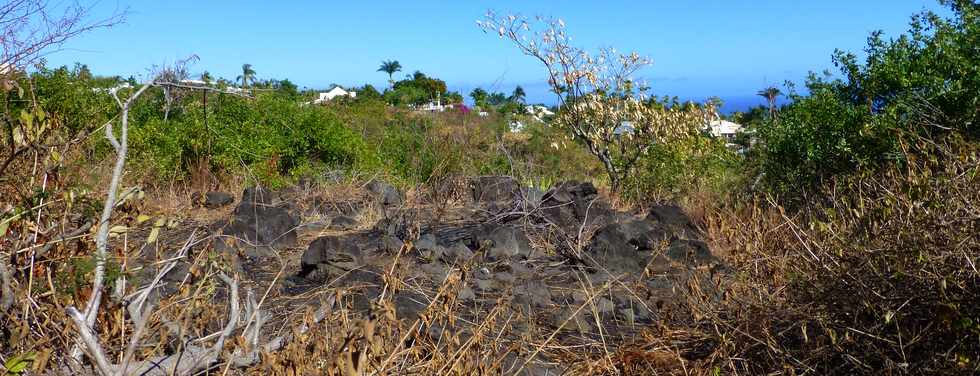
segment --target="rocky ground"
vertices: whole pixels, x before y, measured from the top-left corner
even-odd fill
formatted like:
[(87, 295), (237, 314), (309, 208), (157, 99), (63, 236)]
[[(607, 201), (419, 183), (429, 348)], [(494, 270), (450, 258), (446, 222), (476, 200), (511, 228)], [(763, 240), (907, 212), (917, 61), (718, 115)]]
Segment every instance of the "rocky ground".
[[(437, 342), (451, 332), (455, 338), (469, 338), (493, 317), (497, 340), (521, 340), (552, 349), (609, 347), (631, 341), (644, 329), (672, 315), (671, 307), (691, 291), (692, 279), (698, 279), (698, 294), (720, 294), (719, 285), (726, 275), (724, 264), (709, 250), (697, 225), (678, 206), (656, 205), (641, 211), (625, 212), (614, 209), (591, 183), (564, 182), (545, 192), (522, 186), (510, 177), (487, 176), (422, 189), (410, 197), (380, 180), (364, 184), (339, 184), (327, 190), (307, 184), (277, 191), (249, 187), (238, 197), (223, 192), (209, 192), (192, 196), (199, 219), (181, 231), (172, 231), (168, 239), (178, 245), (193, 230), (211, 238), (213, 249), (225, 255), (245, 281), (264, 293), (262, 306), (270, 316), (267, 336), (287, 330), (289, 323), (330, 296), (339, 297), (336, 307), (360, 315), (377, 314), (379, 301), (387, 301), (395, 318), (418, 329), (417, 335)], [(567, 366), (545, 355), (548, 351), (530, 354), (503, 350), (504, 369), (514, 370), (530, 358), (522, 373), (559, 374)], [(457, 319), (449, 322), (430, 320), (429, 311), (449, 301), (454, 304)], [(173, 284), (195, 278), (189, 263), (181, 263), (164, 277)], [(202, 242), (192, 253), (209, 246)]]

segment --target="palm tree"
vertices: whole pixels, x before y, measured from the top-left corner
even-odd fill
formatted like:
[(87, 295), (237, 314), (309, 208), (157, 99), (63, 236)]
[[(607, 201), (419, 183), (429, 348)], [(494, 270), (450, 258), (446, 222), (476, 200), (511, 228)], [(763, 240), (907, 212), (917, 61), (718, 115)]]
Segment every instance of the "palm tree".
[(525, 96), (526, 96), (524, 89), (520, 86), (519, 85), (515, 87), (514, 91), (513, 91), (510, 99), (513, 101), (522, 103), (523, 104), (525, 100)]
[(777, 97), (781, 95), (781, 91), (777, 88), (773, 86), (769, 86), (757, 92), (757, 95), (761, 96), (767, 99), (769, 106), (769, 113), (771, 119), (775, 117), (775, 104)]
[(248, 82), (252, 82), (256, 73), (252, 67), (252, 65), (247, 63), (242, 65), (242, 75), (238, 76), (237, 80), (241, 80), (243, 89), (248, 87)]
[(389, 81), (393, 87), (394, 80), (393, 82), (393, 74), (400, 71), (402, 67), (400, 63), (396, 60), (391, 60), (387, 61), (382, 61), (381, 65), (377, 71), (384, 72), (389, 75)]
[(206, 84), (210, 84), (210, 82), (214, 79), (208, 71), (204, 71), (204, 72), (200, 74), (200, 79)]
[(486, 107), (486, 101), (488, 97), (488, 93), (483, 89), (478, 87), (471, 91), (470, 96), (474, 101), (474, 105), (482, 108)]

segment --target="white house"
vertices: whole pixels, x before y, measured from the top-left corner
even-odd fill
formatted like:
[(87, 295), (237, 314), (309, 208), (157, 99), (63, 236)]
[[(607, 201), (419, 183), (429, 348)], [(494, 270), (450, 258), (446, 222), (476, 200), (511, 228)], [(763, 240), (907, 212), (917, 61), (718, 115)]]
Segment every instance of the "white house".
[(735, 138), (737, 134), (743, 127), (739, 124), (729, 121), (720, 119), (718, 120), (714, 120), (709, 123), (708, 129), (713, 136), (725, 139), (726, 142), (731, 143)]
[(442, 104), (441, 97), (437, 97), (436, 101), (431, 101), (417, 108), (418, 111), (431, 112), (442, 112), (454, 109), (455, 106), (452, 104)]
[(348, 91), (338, 86), (326, 92), (319, 93), (317, 98), (312, 102), (318, 104), (324, 103), (333, 99), (340, 96), (348, 96), (352, 98), (356, 98), (356, 92), (352, 91)]
[(546, 107), (541, 105), (527, 105), (525, 108), (526, 112), (539, 121), (543, 122), (545, 117), (553, 116), (555, 112), (553, 112)]
[(99, 93), (113, 93), (118, 91), (124, 89), (132, 88), (132, 85), (128, 82), (123, 82), (113, 87), (105, 88), (92, 88), (91, 91)]
[(633, 126), (632, 122), (628, 121), (623, 121), (613, 130), (613, 134), (617, 136), (634, 133), (636, 131), (634, 126)]

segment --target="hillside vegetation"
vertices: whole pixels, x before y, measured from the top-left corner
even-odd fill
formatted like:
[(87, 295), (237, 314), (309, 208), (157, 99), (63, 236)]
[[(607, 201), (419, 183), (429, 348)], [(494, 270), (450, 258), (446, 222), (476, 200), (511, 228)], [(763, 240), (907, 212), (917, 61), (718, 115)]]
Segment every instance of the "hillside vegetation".
[[(256, 80), (250, 64), (239, 78), (201, 86), (186, 84), (194, 58), (157, 69), (149, 82), (92, 75), (86, 66), (48, 67), (42, 63), (1, 74), (0, 93), (0, 374), (401, 374), (885, 374), (978, 374), (980, 367), (980, 5), (968, 0), (945, 0), (949, 18), (929, 12), (913, 15), (908, 32), (897, 37), (871, 33), (864, 54), (834, 51), (835, 70), (809, 76), (802, 87), (766, 88), (760, 96), (786, 95), (788, 103), (729, 115), (748, 129), (734, 141), (712, 137), (703, 126), (717, 117), (715, 102), (690, 103), (649, 95), (631, 75), (649, 62), (643, 56), (605, 51), (591, 55), (572, 46), (563, 22), (488, 14), (480, 28), (543, 63), (560, 103), (552, 116), (536, 116), (516, 89), (511, 96), (474, 90), (472, 110), (442, 80), (417, 72), (381, 91), (366, 84), (356, 95), (320, 103), (287, 80)], [(456, 106), (443, 112), (418, 110), (436, 97)], [(386, 60), (379, 71), (391, 77), (401, 64)]]

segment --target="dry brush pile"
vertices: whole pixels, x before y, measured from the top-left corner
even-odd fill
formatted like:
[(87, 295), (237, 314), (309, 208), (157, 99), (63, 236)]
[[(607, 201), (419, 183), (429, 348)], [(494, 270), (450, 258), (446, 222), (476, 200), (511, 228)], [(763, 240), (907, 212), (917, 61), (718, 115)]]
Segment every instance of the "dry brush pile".
[(691, 337), (712, 343), (711, 360), (696, 373), (875, 374), (976, 374), (980, 349), (980, 274), (976, 266), (980, 252), (980, 157), (976, 145), (953, 134), (934, 140), (913, 136), (906, 138), (907, 164), (840, 180), (829, 186), (823, 199), (792, 212), (764, 198), (734, 207), (708, 209), (705, 221), (714, 248), (725, 248), (736, 277), (721, 302), (690, 296), (685, 307), (695, 322), (666, 325), (665, 336), (652, 340), (656, 343), (668, 343), (678, 336), (685, 340)]

